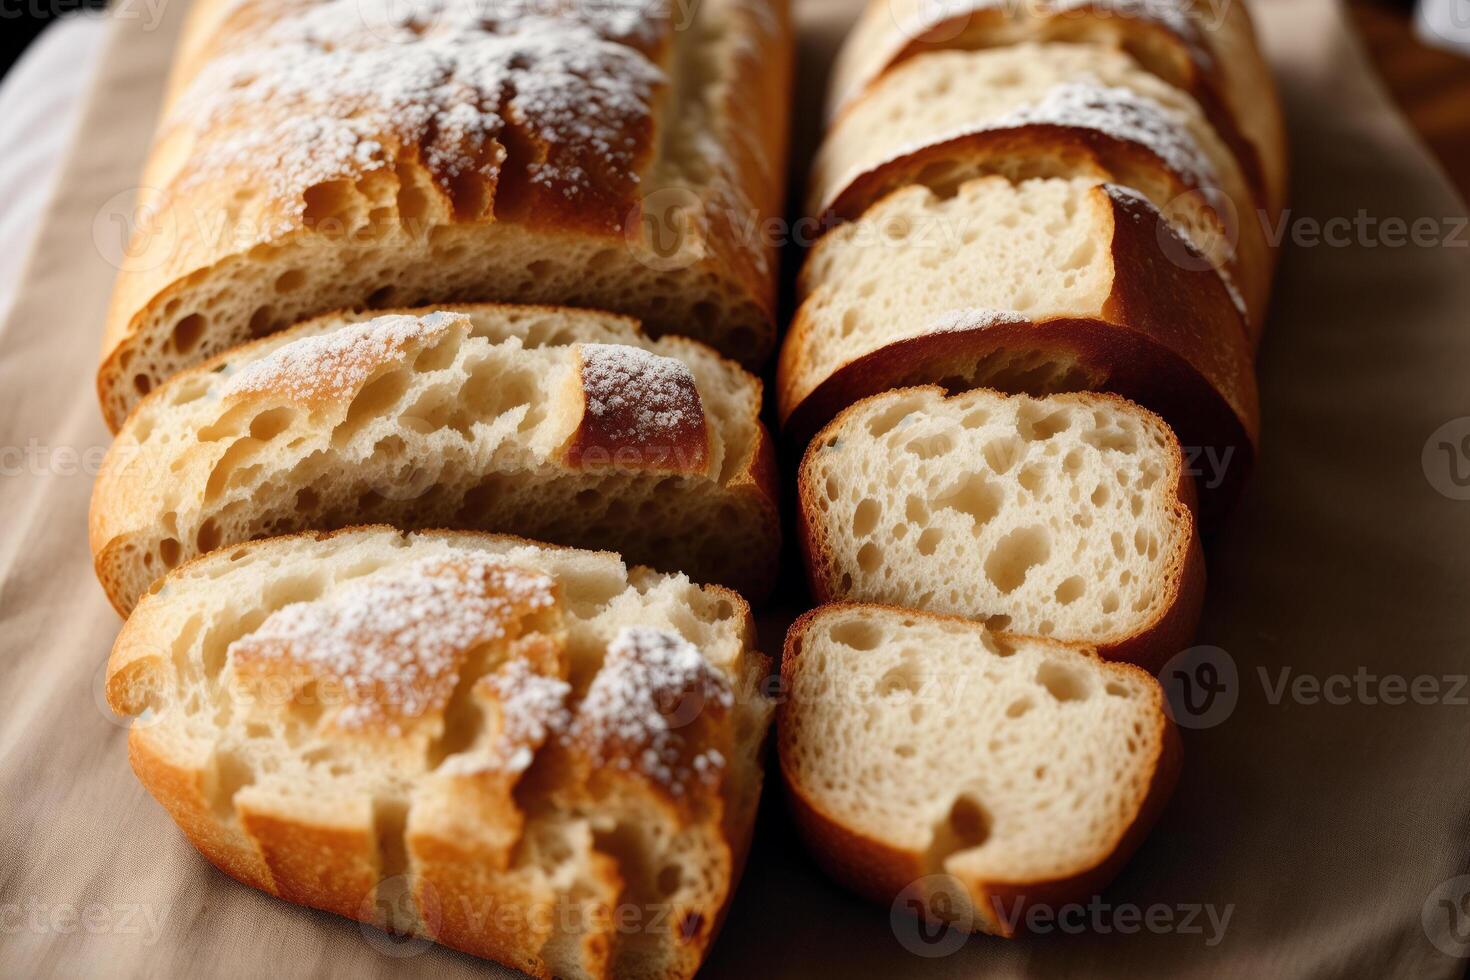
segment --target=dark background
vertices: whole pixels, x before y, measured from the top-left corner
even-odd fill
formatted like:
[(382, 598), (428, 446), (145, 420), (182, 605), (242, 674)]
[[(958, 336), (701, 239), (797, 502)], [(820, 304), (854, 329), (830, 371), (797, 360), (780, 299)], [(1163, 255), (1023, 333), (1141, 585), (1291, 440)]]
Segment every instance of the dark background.
[(82, 10), (98, 10), (105, 7), (105, 0), (0, 0), (0, 64), (0, 76), (5, 75), (27, 46), (48, 23), (60, 16)]

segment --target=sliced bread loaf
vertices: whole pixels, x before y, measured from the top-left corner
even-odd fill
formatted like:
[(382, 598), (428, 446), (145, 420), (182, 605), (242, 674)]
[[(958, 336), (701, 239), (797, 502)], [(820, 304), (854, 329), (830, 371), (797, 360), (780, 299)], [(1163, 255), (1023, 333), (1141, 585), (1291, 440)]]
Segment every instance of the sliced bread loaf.
[(141, 397), (168, 377), (235, 346), (331, 310), (471, 301), (534, 302), (596, 307), (640, 317), (652, 332), (691, 335), (750, 365), (761, 363), (775, 342), (775, 241), (753, 230), (782, 213), (792, 37), (784, 0), (727, 0), (485, 5), (474, 0), (427, 0), (408, 10), (389, 0), (199, 0), (190, 18), (135, 211), (109, 315), (97, 385), (105, 414), (114, 431)]
[(137, 776), (205, 857), (238, 880), (290, 901), (419, 935), (542, 977), (692, 977), (727, 908), (746, 853), (762, 778), (760, 756), (771, 708), (757, 687), (769, 664), (754, 648), (749, 609), (735, 593), (626, 566), (614, 555), (550, 548), (502, 536), (370, 529), (272, 539), (222, 551), (175, 570), (139, 604), (115, 644), (105, 686), (113, 710), (135, 716), (128, 749)]
[(1192, 96), (1237, 157), (1254, 192), (1274, 219), (1284, 205), (1286, 189), (1286, 153), (1283, 120), (1270, 68), (1262, 58), (1246, 3), (1195, 0), (955, 0), (937, 4), (924, 0), (871, 0), (839, 54), (829, 94), (834, 114), (857, 99), (877, 79), (901, 62), (934, 51), (974, 51), (1031, 41), (1105, 47), (1124, 51), (1145, 70)]
[(893, 192), (853, 221), (824, 234), (810, 254), (799, 281), (800, 306), (782, 351), (777, 381), (782, 424), (797, 441), (805, 439), (847, 405), (870, 394), (916, 384), (937, 383), (952, 390), (980, 387), (1035, 394), (1084, 389), (1109, 389), (1162, 415), (1186, 446), (1233, 452), (1237, 464), (1212, 499), (1230, 500), (1249, 466), (1257, 429), (1257, 396), (1248, 341), (1228, 292), (1215, 272), (1182, 267), (1164, 247), (1187, 248), (1151, 204), (1135, 192), (1083, 178), (1011, 181), (993, 175), (966, 181), (945, 198), (918, 184)]
[(1196, 493), (1176, 437), (1157, 416), (1108, 393), (1008, 397), (983, 388), (946, 398), (940, 388), (899, 390), (867, 399), (844, 411), (812, 441), (801, 464), (798, 490), (801, 537), (814, 596), (821, 602), (852, 599), (956, 615), (987, 622), (990, 628), (1096, 646), (1104, 657), (1136, 663), (1152, 672), (1191, 641), (1203, 597), (1204, 563), (1191, 505)]
[(1235, 158), (1190, 97), (1138, 67), (1126, 53), (1103, 47), (1053, 43), (977, 51), (941, 51), (915, 56), (885, 73), (837, 118), (813, 164), (810, 213), (823, 215), (822, 226), (856, 217), (890, 191), (921, 182), (943, 196), (971, 177), (996, 172), (1011, 178), (1085, 176), (1134, 188), (1147, 197), (1222, 275), (1236, 294), (1254, 341), (1263, 324), (1273, 262), (1255, 200)]
[(1103, 662), (1088, 650), (1048, 640), (993, 634), (978, 624), (885, 607), (839, 604), (817, 609), (798, 620), (788, 635), (782, 667), (784, 700), (778, 722), (780, 761), (798, 827), (819, 863), (837, 880), (876, 901), (892, 902), (900, 895), (954, 927), (1008, 936), (1025, 926), (1027, 909), (1087, 900), (1110, 881), (1146, 835), (1173, 789), (1179, 766), (1179, 743), (1156, 680), (1133, 666)]
[(372, 318), (352, 313), (325, 317), (227, 353), (171, 380), (151, 394), (130, 417), (104, 461), (94, 492), (90, 531), (97, 571), (114, 604), (124, 613), (157, 576), (199, 553), (273, 534), (382, 521), (406, 528), (445, 527), (513, 532), (568, 544), (617, 550), (632, 559), (763, 596), (772, 583), (779, 545), (773, 451), (759, 416), (761, 393), (759, 381), (702, 345), (681, 338), (647, 339), (632, 320), (598, 312), (538, 307), (468, 306), (440, 312), (408, 311)]

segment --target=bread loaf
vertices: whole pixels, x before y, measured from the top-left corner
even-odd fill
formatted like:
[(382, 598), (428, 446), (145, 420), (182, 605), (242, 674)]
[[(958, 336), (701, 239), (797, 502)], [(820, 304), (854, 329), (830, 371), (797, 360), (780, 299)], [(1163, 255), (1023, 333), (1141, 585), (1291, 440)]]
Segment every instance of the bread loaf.
[(991, 175), (966, 181), (945, 198), (918, 184), (894, 192), (867, 210), (861, 220), (837, 227), (821, 238), (808, 257), (799, 281), (800, 306), (782, 351), (777, 384), (782, 424), (796, 440), (804, 440), (849, 403), (892, 388), (934, 382), (952, 390), (980, 387), (1035, 394), (1084, 389), (1111, 390), (1160, 414), (1188, 447), (1233, 455), (1227, 479), (1204, 501), (1211, 514), (1236, 494), (1253, 457), (1258, 411), (1251, 355), (1236, 308), (1217, 274), (1177, 263), (1165, 248), (1187, 249), (1148, 201), (1134, 191), (1084, 178), (1011, 180)]
[(1111, 880), (1144, 837), (1171, 794), (1179, 767), (1178, 737), (1166, 715), (1158, 682), (1135, 666), (1103, 663), (1089, 650), (1043, 639), (991, 634), (978, 624), (878, 606), (840, 605), (820, 608), (799, 620), (789, 633), (782, 665), (784, 700), (778, 720), (780, 759), (796, 821), (806, 843), (828, 873), (861, 894), (888, 904), (901, 895), (955, 927), (1008, 936), (1025, 927), (1027, 908), (1087, 901)]
[(140, 196), (143, 216), (111, 304), (98, 381), (104, 411), (114, 430), (140, 398), (165, 378), (231, 347), (330, 310), (475, 300), (556, 303), (607, 309), (640, 317), (653, 333), (686, 333), (752, 365), (769, 352), (774, 336), (774, 250), (762, 223), (781, 213), (791, 41), (785, 0), (523, 5), (489, 12), (473, 0), (428, 0), (409, 9), (385, 0), (200, 0), (191, 19)]
[(941, 51), (913, 56), (879, 78), (837, 118), (813, 164), (810, 213), (825, 215), (822, 226), (861, 215), (872, 203), (907, 184), (922, 183), (942, 196), (974, 176), (998, 173), (1011, 178), (1084, 176), (1137, 189), (1218, 269), (1239, 305), (1254, 342), (1263, 324), (1273, 261), (1253, 195), (1232, 153), (1189, 96), (1139, 68), (1128, 55), (1113, 49), (1082, 44), (1026, 44), (980, 51)]
[(1255, 194), (1273, 222), (1284, 205), (1286, 192), (1286, 150), (1282, 116), (1271, 72), (1260, 53), (1246, 3), (1203, 0), (965, 0), (937, 4), (922, 0), (871, 0), (838, 57), (828, 95), (835, 113), (859, 97), (872, 82), (898, 63), (934, 50), (973, 51), (1031, 41), (1111, 47), (1125, 52), (1145, 70), (1193, 97), (1236, 156)]
[(280, 898), (429, 938), (540, 977), (692, 977), (718, 928), (744, 860), (761, 783), (760, 752), (771, 709), (757, 689), (768, 663), (753, 647), (750, 614), (737, 594), (626, 566), (615, 555), (549, 548), (501, 536), (366, 529), (274, 539), (223, 550), (175, 570), (139, 604), (115, 643), (105, 687), (114, 711), (138, 716), (127, 739), (134, 772), (202, 854), (227, 874)]
[(125, 424), (102, 466), (92, 497), (91, 540), (97, 571), (115, 606), (125, 614), (154, 578), (198, 554), (268, 535), (381, 521), (405, 528), (446, 527), (513, 532), (566, 544), (614, 549), (634, 560), (739, 588), (760, 599), (772, 586), (779, 548), (774, 455), (760, 418), (761, 384), (736, 365), (684, 337), (648, 340), (628, 318), (583, 310), (480, 305), (435, 312), (327, 316), (234, 350), (174, 377), (146, 397)]
[(1204, 563), (1191, 505), (1196, 493), (1175, 435), (1155, 416), (1115, 396), (1096, 393), (1008, 397), (982, 388), (948, 398), (931, 386), (876, 395), (847, 409), (812, 441), (801, 464), (798, 488), (800, 534), (814, 596), (819, 602), (852, 599), (980, 619), (993, 629), (1096, 646), (1102, 655), (1156, 671), (1193, 638), (1203, 597)]

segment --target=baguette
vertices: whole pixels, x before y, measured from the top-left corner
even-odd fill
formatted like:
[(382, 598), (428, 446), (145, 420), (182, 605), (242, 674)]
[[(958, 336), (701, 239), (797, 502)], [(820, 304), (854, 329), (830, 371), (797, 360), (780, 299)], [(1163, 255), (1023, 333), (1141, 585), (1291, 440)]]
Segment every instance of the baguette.
[(108, 702), (120, 714), (141, 716), (128, 733), (134, 772), (199, 851), (223, 872), (279, 898), (418, 935), (541, 977), (690, 977), (701, 963), (731, 897), (748, 845), (761, 779), (760, 753), (771, 710), (756, 688), (769, 662), (752, 648), (753, 626), (746, 604), (734, 593), (625, 565), (616, 557), (488, 535), (371, 528), (273, 539), (220, 551), (175, 570), (140, 603), (116, 641), (105, 679)]
[(627, 318), (582, 310), (482, 305), (437, 312), (407, 311), (375, 318), (354, 314), (326, 316), (222, 355), (163, 384), (135, 409), (104, 460), (93, 494), (89, 531), (98, 575), (114, 604), (124, 615), (153, 579), (197, 554), (268, 535), (380, 521), (409, 529), (440, 526), (511, 532), (573, 545), (617, 550), (633, 560), (765, 596), (774, 578), (779, 548), (774, 452), (760, 420), (760, 383), (736, 365), (684, 337), (649, 340)]
[(872, 203), (907, 184), (922, 183), (942, 195), (975, 176), (996, 172), (1009, 177), (1089, 177), (1134, 188), (1146, 196), (1220, 273), (1243, 315), (1254, 345), (1264, 322), (1273, 262), (1262, 224), (1253, 217), (1258, 206), (1235, 158), (1190, 97), (1139, 68), (1128, 55), (1110, 48), (1070, 44), (1021, 44), (1014, 47), (979, 51), (941, 51), (912, 57), (883, 75), (837, 118), (813, 164), (811, 213), (822, 215), (821, 228), (860, 216)]
[(1249, 345), (1227, 290), (1215, 272), (1181, 267), (1160, 243), (1188, 247), (1137, 192), (1083, 178), (1011, 181), (992, 175), (966, 181), (947, 199), (918, 184), (896, 191), (867, 210), (861, 220), (836, 227), (815, 244), (798, 283), (800, 306), (781, 353), (776, 389), (783, 428), (799, 444), (848, 405), (868, 395), (915, 384), (936, 383), (950, 390), (983, 387), (1034, 394), (1106, 388), (1157, 413), (1176, 430), (1183, 445), (1233, 455), (1226, 479), (1201, 502), (1213, 516), (1238, 493), (1253, 456), (1258, 424), (1257, 394)]
[(750, 365), (761, 362), (774, 340), (774, 246), (755, 230), (782, 211), (791, 34), (784, 0), (708, 0), (697, 5), (575, 4), (488, 12), (473, 0), (432, 0), (409, 11), (385, 0), (200, 0), (190, 22), (143, 185), (139, 226), (110, 307), (97, 384), (105, 414), (114, 431), (141, 397), (167, 377), (236, 345), (330, 310), (477, 300), (553, 303), (608, 309), (642, 318), (652, 332), (691, 335)]
[(868, 604), (820, 607), (792, 625), (782, 663), (784, 701), (777, 720), (780, 763), (799, 831), (822, 867), (841, 884), (884, 904), (904, 895), (952, 927), (1009, 937), (1025, 925), (1027, 908), (1087, 901), (1113, 878), (1147, 833), (1173, 791), (1181, 761), (1177, 734), (1165, 713), (1159, 684), (1136, 666), (1104, 663), (1091, 651), (1050, 640), (988, 633), (980, 624)]
[(893, 66), (931, 51), (973, 51), (1030, 41), (1111, 47), (1125, 52), (1145, 70), (1194, 98), (1239, 161), (1253, 192), (1273, 221), (1279, 216), (1286, 198), (1286, 142), (1281, 110), (1271, 71), (1260, 52), (1246, 3), (1210, 0), (961, 0), (936, 4), (923, 0), (871, 0), (839, 54), (829, 92), (834, 118)]
[(976, 390), (948, 398), (931, 386), (878, 395), (848, 408), (813, 440), (801, 464), (798, 489), (800, 535), (814, 597), (819, 603), (847, 599), (907, 607), (984, 621), (992, 629), (1091, 645), (1108, 659), (1132, 662), (1153, 673), (1190, 642), (1198, 622), (1204, 590), (1204, 561), (1192, 508), (1196, 492), (1176, 437), (1158, 417), (1109, 393), (1063, 394), (1038, 399)]

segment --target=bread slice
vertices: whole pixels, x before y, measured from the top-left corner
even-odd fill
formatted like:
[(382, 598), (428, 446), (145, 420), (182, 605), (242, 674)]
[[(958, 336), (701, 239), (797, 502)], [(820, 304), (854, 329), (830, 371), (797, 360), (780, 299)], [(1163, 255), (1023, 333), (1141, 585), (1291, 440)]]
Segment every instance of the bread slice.
[(809, 255), (798, 284), (800, 306), (782, 350), (777, 383), (782, 426), (799, 442), (861, 397), (900, 387), (936, 382), (953, 391), (979, 386), (1032, 394), (1088, 389), (1109, 389), (1162, 415), (1187, 447), (1206, 447), (1235, 459), (1225, 483), (1211, 493), (1207, 510), (1233, 499), (1253, 455), (1258, 413), (1252, 358), (1239, 316), (1218, 275), (1174, 262), (1169, 250), (1188, 248), (1153, 206), (1134, 191), (1081, 178), (1011, 181), (991, 176), (966, 181), (945, 198), (918, 184), (892, 193), (866, 211), (862, 220), (842, 225), (822, 237)]
[(753, 626), (746, 604), (733, 592), (626, 566), (615, 555), (553, 548), (493, 535), (367, 528), (273, 539), (224, 550), (176, 569), (141, 602), (119, 635), (107, 669), (106, 696), (117, 713), (136, 716), (127, 741), (134, 771), (201, 853), (227, 874), (281, 898), (427, 938), (541, 977), (692, 977), (722, 920), (747, 850), (761, 779), (760, 755), (771, 707), (757, 689), (769, 662), (752, 648)]
[(879, 606), (838, 605), (819, 608), (798, 620), (788, 635), (782, 667), (784, 701), (777, 721), (780, 760), (797, 824), (807, 845), (828, 874), (865, 896), (888, 904), (900, 895), (953, 927), (1008, 936), (1025, 927), (1027, 908), (1086, 901), (1112, 879), (1146, 835), (1175, 786), (1180, 758), (1177, 734), (1164, 712), (1162, 692), (1154, 678), (1134, 666), (1102, 662), (1089, 650), (1048, 640), (990, 633), (980, 624)]
[(1286, 191), (1286, 142), (1281, 110), (1271, 71), (1258, 47), (1247, 4), (1189, 0), (980, 0), (959, 0), (937, 4), (922, 0), (871, 0), (838, 56), (829, 93), (834, 115), (860, 97), (883, 74), (904, 61), (934, 51), (975, 51), (1027, 42), (1066, 43), (1122, 50), (1149, 72), (1193, 97), (1240, 161), (1253, 192), (1274, 221), (1284, 206)]
[(774, 454), (759, 415), (761, 383), (737, 366), (686, 338), (649, 339), (627, 318), (583, 310), (480, 305), (441, 311), (404, 311), (374, 318), (354, 313), (324, 317), (230, 352), (176, 377), (143, 400), (105, 457), (93, 494), (90, 535), (98, 574), (118, 610), (125, 612), (156, 577), (199, 553), (273, 534), (381, 521), (408, 528), (445, 527), (513, 532), (573, 545), (613, 549), (635, 560), (764, 596), (774, 579), (779, 543)]
[(784, 0), (708, 0), (692, 7), (665, 0), (633, 10), (616, 4), (514, 6), (488, 13), (475, 0), (438, 0), (413, 11), (356, 0), (201, 0), (191, 18), (137, 206), (137, 225), (110, 309), (97, 385), (106, 417), (115, 431), (138, 400), (165, 378), (231, 347), (330, 310), (492, 300), (588, 306), (638, 316), (652, 332), (690, 335), (752, 365), (762, 361), (774, 343), (775, 243), (751, 229), (782, 213), (791, 51), (790, 22)]
[(837, 118), (813, 164), (810, 213), (822, 215), (821, 227), (857, 217), (875, 201), (908, 184), (922, 183), (943, 196), (971, 177), (996, 173), (1011, 178), (1085, 176), (1134, 188), (1148, 198), (1220, 273), (1236, 298), (1255, 343), (1264, 321), (1273, 261), (1254, 197), (1229, 147), (1218, 136), (1193, 99), (1138, 67), (1126, 53), (1104, 47), (1053, 43), (977, 51), (939, 51), (914, 56), (885, 73)]
[(946, 398), (940, 388), (926, 386), (877, 395), (847, 409), (812, 441), (802, 462), (798, 484), (800, 536), (814, 595), (820, 603), (849, 598), (982, 620), (993, 629), (1096, 646), (1104, 657), (1135, 663), (1153, 672), (1192, 640), (1203, 598), (1204, 564), (1193, 511), (1195, 489), (1176, 437), (1158, 417), (1114, 395), (1095, 393), (1009, 397), (983, 388)]

